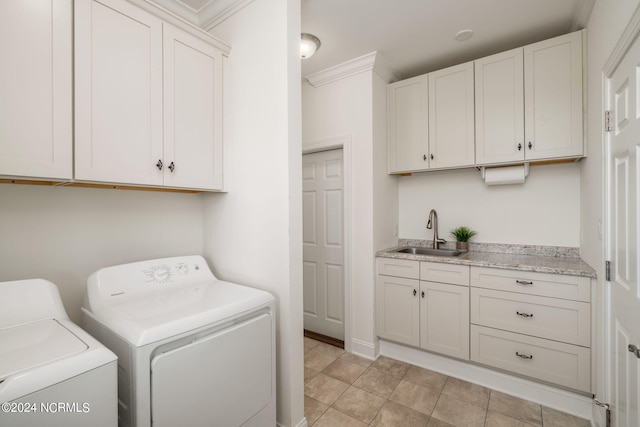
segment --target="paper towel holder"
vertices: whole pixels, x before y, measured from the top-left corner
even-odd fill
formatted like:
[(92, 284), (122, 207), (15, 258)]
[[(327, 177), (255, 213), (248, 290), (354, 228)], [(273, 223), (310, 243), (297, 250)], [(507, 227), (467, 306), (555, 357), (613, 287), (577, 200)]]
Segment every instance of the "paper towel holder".
[[(518, 165), (505, 165), (503, 166), (488, 167), (482, 166), (480, 167), (481, 175), (481, 176), (484, 182), (486, 179), (486, 170), (489, 169), (508, 168), (506, 167), (520, 166)], [(529, 173), (529, 168), (530, 164), (528, 163), (523, 163), (522, 166), (524, 166), (524, 178), (528, 177)], [(493, 184), (489, 184), (492, 185), (496, 185), (497, 183)]]

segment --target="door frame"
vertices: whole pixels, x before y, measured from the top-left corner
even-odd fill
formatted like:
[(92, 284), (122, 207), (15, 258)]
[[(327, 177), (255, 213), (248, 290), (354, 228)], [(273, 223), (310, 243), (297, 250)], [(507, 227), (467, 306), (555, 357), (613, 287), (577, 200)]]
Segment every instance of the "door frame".
[(351, 178), (352, 174), (352, 140), (351, 135), (345, 135), (324, 139), (305, 142), (302, 143), (302, 154), (308, 154), (336, 149), (343, 149), (343, 218), (344, 240), (344, 252), (343, 256), (344, 268), (344, 345), (347, 352), (351, 351), (352, 332), (351, 309), (351, 278), (352, 218), (351, 210), (352, 194)]
[[(611, 223), (610, 200), (611, 202), (610, 181), (610, 160), (611, 132), (606, 131), (604, 124), (605, 112), (613, 107), (609, 105), (610, 95), (610, 90), (608, 82), (635, 40), (640, 34), (640, 5), (638, 5), (613, 49), (603, 67), (601, 78), (601, 90), (602, 98), (600, 115), (603, 119), (602, 134), (602, 163), (603, 185), (602, 206), (604, 220), (603, 231), (604, 258), (601, 272), (605, 270), (604, 262), (611, 259), (610, 229)], [(612, 379), (610, 373), (610, 360), (608, 348), (611, 341), (610, 326), (610, 283), (605, 277), (602, 281), (602, 291), (600, 295), (603, 299), (602, 314), (604, 332), (602, 336), (602, 342), (597, 355), (602, 361), (604, 366), (594, 368), (602, 370), (604, 396), (595, 396), (595, 399), (608, 403), (612, 396)], [(604, 412), (594, 405), (593, 410), (593, 419), (600, 421), (604, 425)]]

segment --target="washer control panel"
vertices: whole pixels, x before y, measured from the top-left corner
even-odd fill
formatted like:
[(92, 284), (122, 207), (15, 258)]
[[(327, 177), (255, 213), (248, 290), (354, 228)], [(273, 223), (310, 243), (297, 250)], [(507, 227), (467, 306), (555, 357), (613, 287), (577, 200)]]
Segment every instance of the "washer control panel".
[(159, 284), (170, 283), (179, 283), (183, 281), (189, 281), (189, 278), (198, 276), (201, 269), (201, 263), (197, 262), (178, 261), (170, 263), (165, 262), (151, 265), (141, 270), (147, 279), (146, 283), (155, 283)]
[(186, 256), (145, 261), (103, 268), (88, 278), (88, 289), (89, 297), (97, 304), (96, 298), (114, 299), (118, 301), (153, 291), (159, 287), (169, 287), (184, 286), (216, 280), (203, 257), (199, 256)]

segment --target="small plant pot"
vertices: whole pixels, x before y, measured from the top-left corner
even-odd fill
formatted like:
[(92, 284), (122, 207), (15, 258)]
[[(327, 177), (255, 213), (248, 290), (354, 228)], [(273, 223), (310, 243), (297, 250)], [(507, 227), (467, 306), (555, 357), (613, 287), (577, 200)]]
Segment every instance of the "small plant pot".
[(468, 251), (469, 249), (469, 242), (463, 242), (457, 241), (456, 244), (456, 249), (462, 251)]

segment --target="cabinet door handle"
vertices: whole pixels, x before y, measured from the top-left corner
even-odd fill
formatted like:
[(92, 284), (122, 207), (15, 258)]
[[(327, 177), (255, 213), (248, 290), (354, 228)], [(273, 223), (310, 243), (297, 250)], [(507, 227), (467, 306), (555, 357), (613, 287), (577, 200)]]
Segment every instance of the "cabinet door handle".
[(529, 281), (520, 280), (516, 280), (516, 283), (523, 285), (533, 285), (533, 282)]
[(518, 143), (518, 147), (517, 145), (518, 151), (521, 151), (522, 147), (522, 143)]
[(171, 162), (169, 166), (168, 167), (169, 170), (173, 173), (175, 170), (175, 166), (174, 162)]
[(532, 355), (528, 355), (520, 353), (516, 351), (515, 353), (517, 357), (519, 357), (523, 359), (527, 359), (528, 360), (533, 359), (533, 357)]
[(528, 147), (531, 151), (533, 145), (531, 141), (529, 141), (528, 143)]
[(519, 316), (526, 318), (532, 318), (533, 316), (533, 314), (530, 314), (522, 312), (516, 311), (516, 314)]
[(427, 159), (427, 157), (425, 153), (423, 156), (423, 161), (426, 161)]
[(413, 295), (416, 296), (417, 295), (417, 291), (415, 288), (413, 291)]
[(161, 159), (160, 158), (156, 164), (156, 168), (157, 166), (158, 170), (162, 170), (163, 166), (163, 163)]
[(431, 160), (434, 160), (434, 156), (432, 153), (430, 156)]
[(425, 297), (425, 293), (423, 290), (421, 293), (421, 297), (424, 298)]
[(635, 355), (639, 360), (640, 358), (640, 348), (639, 348), (632, 344), (629, 344), (628, 347), (628, 351), (635, 354)]

